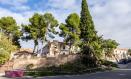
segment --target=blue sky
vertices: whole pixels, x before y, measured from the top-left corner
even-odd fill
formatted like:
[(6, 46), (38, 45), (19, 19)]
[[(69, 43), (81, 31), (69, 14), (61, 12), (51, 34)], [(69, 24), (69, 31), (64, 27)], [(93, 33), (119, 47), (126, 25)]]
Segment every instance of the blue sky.
[[(89, 8), (94, 21), (95, 27), (96, 25), (96, 30), (97, 30), (99, 35), (104, 35), (102, 36), (106, 39), (110, 39), (109, 38), (117, 40), (120, 44), (120, 47), (127, 48), (131, 48), (131, 35), (130, 37), (131, 29), (131, 4), (131, 0), (88, 0)], [(59, 20), (60, 23), (64, 21), (69, 14), (72, 13), (76, 12), (76, 13), (80, 14), (81, 6), (81, 0), (0, 0), (0, 17), (7, 16), (11, 16), (15, 18), (18, 24), (19, 25), (24, 24), (28, 24), (28, 18), (30, 17), (36, 12), (43, 14), (46, 12), (49, 12), (53, 14), (57, 20)], [(30, 41), (30, 43), (28, 43), (22, 42), (23, 47), (29, 47), (33, 46)]]

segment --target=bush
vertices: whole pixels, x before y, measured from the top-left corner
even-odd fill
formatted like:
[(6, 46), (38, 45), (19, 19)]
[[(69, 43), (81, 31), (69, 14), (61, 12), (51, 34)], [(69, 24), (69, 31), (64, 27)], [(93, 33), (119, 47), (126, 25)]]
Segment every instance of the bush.
[(30, 64), (26, 66), (26, 69), (29, 70), (33, 68), (34, 66), (34, 64)]
[(116, 63), (109, 61), (105, 60), (101, 60), (101, 64), (109, 67), (109, 66), (112, 67), (118, 67)]
[(35, 71), (33, 72), (25, 72), (25, 75), (37, 77), (40, 76), (51, 76), (60, 75), (64, 75), (64, 73), (60, 73), (51, 71)]
[(14, 45), (13, 44), (11, 40), (6, 36), (5, 35), (0, 33), (0, 64), (4, 64), (6, 61), (10, 59), (10, 57), (11, 53), (17, 49), (18, 48)]
[(99, 71), (103, 69), (96, 67), (94, 68), (96, 69), (91, 68), (93, 69), (89, 69), (92, 67), (88, 67), (80, 62), (80, 60), (76, 60), (78, 61), (70, 62), (69, 62), (65, 64), (58, 66), (54, 66), (42, 68), (36, 69), (33, 71), (39, 71), (37, 72), (29, 72), (25, 74), (32, 76), (37, 76), (35, 75), (40, 76), (47, 76), (62, 75), (73, 75), (78, 74), (89, 73)]
[(8, 52), (1, 48), (0, 51), (0, 64), (4, 64), (8, 59), (9, 61), (10, 54)]
[[(34, 71), (38, 71), (36, 72), (27, 72), (26, 75), (35, 76), (48, 76), (63, 75), (74, 75), (79, 74), (90, 73), (98, 71), (104, 71), (108, 69), (109, 71), (109, 68), (106, 69), (105, 67), (104, 69), (100, 67), (89, 67), (84, 64), (81, 64), (83, 63), (79, 61), (81, 60), (76, 60), (78, 61), (70, 62), (69, 64), (69, 62), (65, 64), (58, 66), (54, 66), (42, 68), (31, 70)], [(115, 67), (118, 66), (114, 63), (109, 61), (101, 61), (102, 64), (106, 66), (111, 66)]]

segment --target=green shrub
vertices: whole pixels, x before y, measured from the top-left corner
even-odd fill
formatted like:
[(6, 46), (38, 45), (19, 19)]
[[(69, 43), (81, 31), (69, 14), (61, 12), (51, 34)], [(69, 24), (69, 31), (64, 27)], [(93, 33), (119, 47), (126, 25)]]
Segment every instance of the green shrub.
[(58, 73), (50, 71), (36, 71), (32, 72), (25, 72), (25, 75), (37, 77), (40, 76), (49, 76), (60, 75), (60, 73)]
[(1, 48), (0, 51), (0, 64), (4, 64), (8, 59), (9, 61), (10, 54), (8, 52)]
[(104, 60), (102, 60), (101, 63), (103, 65), (113, 67), (118, 67), (116, 63), (110, 61)]
[(34, 66), (34, 64), (30, 64), (26, 66), (26, 69), (29, 70), (33, 68)]
[(14, 45), (13, 45), (12, 41), (6, 36), (5, 35), (0, 33), (0, 64), (3, 64), (10, 59), (10, 56), (12, 52), (13, 52), (18, 48)]
[[(53, 66), (41, 68), (33, 70), (31, 71), (39, 71), (37, 72), (30, 72), (26, 73), (26, 75), (35, 76), (33, 77), (40, 76), (48, 76), (63, 75), (72, 75), (79, 74), (90, 73), (98, 71), (104, 71), (106, 70), (100, 67), (92, 67), (92, 68), (85, 65), (80, 62), (80, 60), (78, 60), (70, 63), (66, 63), (62, 65), (58, 66)], [(111, 66), (115, 67), (118, 66), (114, 63), (109, 61), (103, 61), (102, 59), (101, 63), (106, 66)]]

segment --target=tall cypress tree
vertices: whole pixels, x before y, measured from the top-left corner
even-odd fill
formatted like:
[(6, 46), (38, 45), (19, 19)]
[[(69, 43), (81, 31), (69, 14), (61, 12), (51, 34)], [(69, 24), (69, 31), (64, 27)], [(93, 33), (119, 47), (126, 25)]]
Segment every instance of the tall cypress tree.
[(82, 0), (82, 5), (81, 18), (80, 26), (81, 30), (81, 38), (82, 38), (84, 42), (89, 42), (87, 43), (91, 42), (94, 37), (96, 37), (96, 32), (94, 26), (94, 24), (92, 18), (88, 9), (88, 6), (86, 0)]
[(95, 27), (91, 16), (90, 12), (88, 8), (87, 2), (86, 0), (82, 0), (82, 5), (81, 9), (82, 8), (81, 12), (81, 16), (80, 20), (82, 21), (80, 23), (81, 35), (80, 37), (82, 41), (81, 49), (82, 47), (82, 53), (85, 57), (84, 59), (84, 63), (89, 64), (94, 63), (94, 61), (96, 61), (100, 56), (102, 49), (101, 51), (101, 47), (100, 38), (98, 36), (96, 30), (95, 32)]

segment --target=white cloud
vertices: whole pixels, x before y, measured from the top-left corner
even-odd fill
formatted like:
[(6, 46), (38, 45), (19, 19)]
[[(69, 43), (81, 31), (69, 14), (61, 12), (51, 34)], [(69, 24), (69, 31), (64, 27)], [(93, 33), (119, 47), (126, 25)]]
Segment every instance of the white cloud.
[(105, 38), (109, 38), (117, 40), (120, 44), (120, 47), (127, 47), (127, 48), (131, 47), (131, 45), (129, 44), (131, 41), (131, 36), (128, 35), (131, 33), (131, 29), (130, 24), (131, 26), (131, 19), (130, 21), (131, 15), (131, 1), (129, 0), (108, 0), (110, 1), (105, 1), (107, 2), (103, 5), (98, 4), (94, 4), (94, 7), (92, 8), (91, 9), (92, 14), (95, 22), (96, 28), (99, 32), (99, 34), (103, 34)]
[(25, 4), (29, 1), (27, 0), (0, 0), (0, 3), (4, 5), (9, 5), (11, 9), (16, 10), (22, 10), (20, 11), (25, 10), (29, 10), (31, 8)]
[(50, 8), (45, 10), (44, 12), (51, 12), (56, 18), (57, 19), (61, 22), (60, 23), (65, 21), (65, 20), (69, 14), (74, 13), (74, 12), (79, 14), (80, 13), (80, 9), (81, 5), (80, 7), (81, 2), (80, 4), (81, 0), (63, 0), (65, 1), (61, 0), (48, 0), (48, 4), (47, 2), (46, 7), (50, 7)]
[[(33, 12), (26, 12), (22, 14), (20, 13), (16, 13), (6, 9), (2, 8), (0, 8), (0, 12), (1, 10), (0, 15), (0, 19), (2, 17), (11, 16), (15, 19), (18, 25), (21, 25), (22, 23), (27, 24), (28, 23), (28, 19), (31, 15), (32, 17)], [(34, 48), (32, 47), (33, 43), (34, 42), (28, 41), (30, 42), (26, 42), (22, 41), (24, 42), (21, 41), (20, 42), (22, 46), (22, 47), (26, 48), (24, 47), (29, 48)]]
[(0, 11), (0, 17), (12, 16), (16, 21), (18, 24), (19, 25), (23, 24), (21, 23), (27, 24), (28, 22), (28, 18), (34, 13), (32, 12), (26, 12), (22, 14), (23, 13), (16, 13), (6, 9), (2, 8), (0, 8), (1, 13)]
[[(131, 37), (129, 34), (131, 33), (131, 19), (130, 21), (131, 15), (131, 0), (88, 0), (88, 4), (92, 6), (89, 6), (91, 13), (91, 14), (93, 17), (94, 22), (96, 27), (96, 30), (98, 30), (98, 33), (104, 35), (104, 38), (109, 38), (117, 40), (121, 45), (120, 46), (120, 47), (131, 48), (131, 44), (130, 46), (131, 40), (130, 41)], [(51, 12), (60, 22), (64, 22), (64, 21), (69, 14), (75, 12), (79, 14), (81, 9), (81, 0), (47, 0), (49, 1), (45, 4), (47, 5), (42, 5), (45, 3), (41, 2), (42, 7), (39, 6), (40, 5), (36, 3), (39, 11), (29, 11), (30, 7), (27, 7), (29, 6), (24, 4), (27, 3), (28, 0), (0, 0), (0, 3), (5, 4), (7, 4), (15, 7), (12, 7), (17, 10), (18, 10), (21, 8), (23, 8), (23, 10), (27, 10), (21, 13), (16, 13), (11, 11), (7, 9), (0, 8), (0, 17), (5, 16), (12, 16), (16, 19), (18, 24), (20, 25), (22, 23), (28, 23), (28, 18), (32, 16), (34, 12), (44, 13), (47, 12)], [(49, 8), (44, 10), (41, 8), (47, 7), (47, 6), (52, 8)], [(20, 6), (17, 5), (22, 5)], [(18, 6), (18, 8), (16, 7), (17, 6)]]
[(75, 10), (80, 6), (75, 6), (77, 5), (77, 1), (79, 0), (69, 0), (71, 1), (67, 0), (62, 1), (64, 0), (49, 0), (49, 6), (56, 8), (67, 9), (75, 9)]
[(30, 7), (25, 5), (20, 5), (22, 6), (16, 6), (10, 7), (11, 10), (18, 11), (26, 11), (30, 10)]
[(0, 3), (3, 4), (12, 5), (13, 6), (25, 4), (28, 0), (0, 0)]
[[(129, 44), (131, 37), (131, 36), (127, 36), (129, 35), (131, 31), (131, 26), (130, 28), (131, 23), (131, 19), (130, 21), (131, 15), (131, 1), (129, 0), (97, 0), (88, 0), (88, 4), (91, 5), (89, 8), (93, 17), (94, 22), (96, 27), (96, 30), (98, 30), (99, 35), (104, 35), (104, 38), (109, 39), (113, 39), (119, 42), (120, 43), (120, 47), (124, 47), (127, 48), (131, 47), (131, 45)], [(63, 0), (49, 0), (48, 6), (50, 6), (53, 8), (45, 11), (52, 12), (55, 16), (60, 22), (64, 22), (64, 21), (69, 14), (73, 12), (75, 12), (80, 13), (81, 7), (80, 8), (81, 2), (81, 0), (64, 0), (64, 3)]]

